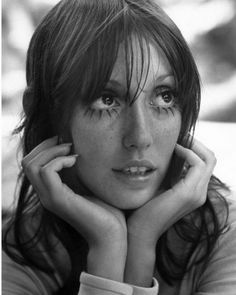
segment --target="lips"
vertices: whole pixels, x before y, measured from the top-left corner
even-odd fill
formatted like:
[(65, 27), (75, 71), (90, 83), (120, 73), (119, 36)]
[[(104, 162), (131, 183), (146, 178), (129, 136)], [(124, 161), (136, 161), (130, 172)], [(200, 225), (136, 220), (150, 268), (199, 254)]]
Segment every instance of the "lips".
[(135, 160), (137, 161), (131, 161), (126, 164), (122, 167), (120, 167), (112, 170), (114, 171), (129, 176), (146, 176), (156, 170), (156, 168), (150, 161), (144, 160), (139, 161)]
[(152, 170), (146, 167), (128, 167), (130, 168), (126, 168), (122, 170), (121, 171), (121, 172), (126, 174), (129, 175), (140, 175), (142, 176), (143, 174), (143, 177), (146, 173), (151, 171)]

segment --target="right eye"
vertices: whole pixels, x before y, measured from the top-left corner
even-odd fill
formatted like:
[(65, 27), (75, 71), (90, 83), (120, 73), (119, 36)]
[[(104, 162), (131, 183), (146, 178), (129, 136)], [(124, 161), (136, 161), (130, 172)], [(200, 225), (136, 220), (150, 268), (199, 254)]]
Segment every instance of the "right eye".
[(100, 111), (112, 109), (117, 107), (121, 105), (120, 104), (118, 101), (113, 95), (109, 94), (105, 94), (103, 95), (97, 99), (92, 103), (90, 108), (94, 110), (96, 110)]

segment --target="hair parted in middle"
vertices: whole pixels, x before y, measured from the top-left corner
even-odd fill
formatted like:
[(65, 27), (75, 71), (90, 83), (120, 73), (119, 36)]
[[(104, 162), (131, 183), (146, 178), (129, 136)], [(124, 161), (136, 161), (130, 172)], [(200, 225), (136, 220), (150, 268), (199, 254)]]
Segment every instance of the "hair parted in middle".
[[(125, 50), (125, 54), (127, 85), (127, 101), (133, 103), (137, 98), (141, 83), (147, 74), (143, 63), (150, 65), (150, 44), (165, 56), (172, 70), (175, 82), (175, 89), (181, 114), (181, 129), (178, 141), (181, 145), (186, 146), (190, 145), (189, 132), (193, 130), (198, 116), (200, 104), (200, 83), (198, 71), (190, 51), (179, 29), (154, 0), (62, 0), (47, 14), (36, 30), (31, 40), (27, 56), (27, 87), (24, 93), (23, 100), (24, 116), (18, 130), (23, 132), (23, 156), (27, 154), (35, 147), (46, 139), (56, 135), (63, 141), (70, 140), (70, 125), (74, 110), (79, 106), (84, 107), (88, 106), (99, 97), (110, 78), (121, 44)], [(28, 179), (23, 172), (20, 176), (20, 189), (19, 200), (14, 222), (15, 229), (14, 233), (18, 248), (27, 263), (43, 269), (43, 265), (38, 260), (33, 261), (28, 249), (33, 248), (39, 240), (43, 240), (45, 245), (50, 245), (50, 233), (55, 234), (69, 252), (71, 263), (71, 273), (61, 294), (78, 294), (79, 272), (85, 268), (86, 242), (74, 229), (39, 205), (39, 199), (33, 190)], [(203, 236), (206, 237), (206, 250), (198, 262), (208, 257), (222, 229), (218, 221), (214, 207), (209, 199), (204, 206), (194, 213), (201, 221), (200, 226), (196, 227), (192, 218), (186, 221), (180, 220), (175, 227), (178, 234), (192, 243), (189, 251), (184, 259), (175, 256), (169, 246), (166, 232), (159, 240), (157, 246), (159, 272), (168, 283), (182, 278), (184, 274), (195, 262), (189, 264), (190, 258), (198, 246)], [(25, 229), (25, 210), (35, 207), (41, 217), (38, 228), (33, 238), (26, 242), (21, 240)], [(139, 47), (141, 54), (141, 69), (140, 78), (135, 95), (130, 98), (129, 91), (131, 85), (135, 46)], [(168, 188), (180, 176), (184, 163), (174, 154), (166, 176), (162, 185)], [(81, 253), (75, 252), (74, 245), (80, 247)], [(213, 223), (212, 228), (208, 226), (207, 218)], [(213, 180), (210, 184), (210, 189), (214, 189)], [(81, 270), (77, 267), (81, 262)], [(218, 182), (219, 188), (222, 183)]]
[[(134, 60), (133, 55), (134, 46), (133, 38), (137, 39), (134, 45), (140, 47), (142, 58), (142, 63), (146, 62), (150, 63), (149, 48), (150, 44), (163, 52), (171, 67), (175, 80), (175, 86), (178, 97), (182, 115), (182, 126), (179, 140), (181, 144), (195, 123), (198, 115), (200, 102), (200, 84), (198, 72), (194, 61), (186, 43), (179, 30), (163, 10), (152, 1), (134, 0), (123, 1), (93, 0), (86, 1), (80, 0), (63, 0), (50, 11), (36, 31), (31, 41), (28, 53), (27, 68), (27, 82), (28, 86), (24, 96), (24, 108), (26, 116), (37, 132), (41, 134), (40, 138), (34, 142), (30, 137), (26, 139), (27, 153), (44, 138), (58, 134), (69, 134), (70, 120), (76, 105), (88, 106), (98, 98), (110, 78), (121, 44), (124, 45), (126, 55), (127, 73), (127, 99), (134, 100), (128, 96)], [(142, 78), (146, 73), (141, 73), (138, 88)]]

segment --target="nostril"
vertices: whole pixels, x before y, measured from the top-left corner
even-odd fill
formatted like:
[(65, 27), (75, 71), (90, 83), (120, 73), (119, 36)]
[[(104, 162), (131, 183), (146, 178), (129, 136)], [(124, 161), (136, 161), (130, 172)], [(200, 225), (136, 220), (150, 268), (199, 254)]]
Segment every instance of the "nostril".
[(124, 120), (123, 139), (123, 144), (126, 149), (135, 149), (139, 150), (146, 149), (152, 144), (152, 129), (151, 131), (152, 122), (150, 122), (150, 118), (149, 114), (145, 111), (145, 108), (141, 100), (138, 100), (129, 110), (127, 114), (126, 120)]
[(151, 137), (147, 132), (144, 134), (137, 134), (133, 133), (129, 135), (124, 136), (123, 140), (123, 144), (126, 149), (135, 149), (139, 150), (146, 149), (150, 146), (152, 142)]

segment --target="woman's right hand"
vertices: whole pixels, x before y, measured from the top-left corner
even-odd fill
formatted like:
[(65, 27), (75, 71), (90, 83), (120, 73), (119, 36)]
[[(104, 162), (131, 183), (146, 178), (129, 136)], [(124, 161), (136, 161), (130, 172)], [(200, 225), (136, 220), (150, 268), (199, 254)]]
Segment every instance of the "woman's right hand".
[(119, 281), (123, 281), (125, 262), (127, 251), (127, 235), (126, 222), (123, 213), (119, 210), (95, 198), (88, 197), (84, 197), (72, 191), (60, 178), (59, 173), (62, 169), (71, 167), (76, 163), (77, 155), (69, 155), (71, 148), (71, 144), (63, 144), (57, 145), (57, 136), (42, 142), (23, 158), (22, 165), (24, 171), (38, 195), (43, 206), (48, 210), (54, 213), (75, 228), (85, 239), (88, 243), (89, 247), (89, 251), (87, 263), (87, 268), (89, 273), (103, 277)]

